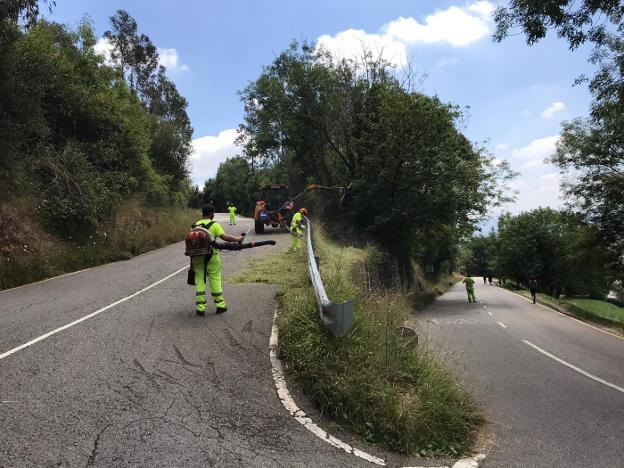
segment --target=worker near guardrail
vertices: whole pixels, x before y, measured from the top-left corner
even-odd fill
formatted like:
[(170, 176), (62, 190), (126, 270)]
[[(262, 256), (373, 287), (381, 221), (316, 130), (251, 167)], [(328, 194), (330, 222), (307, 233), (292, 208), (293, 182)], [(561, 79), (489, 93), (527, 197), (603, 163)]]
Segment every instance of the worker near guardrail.
[[(204, 315), (207, 307), (206, 294), (206, 280), (207, 280), (216, 309), (217, 314), (225, 313), (227, 309), (223, 294), (222, 285), (221, 262), (219, 254), (217, 249), (213, 249), (207, 262), (204, 254), (191, 257), (192, 266), (195, 273), (196, 299), (196, 311), (198, 315)], [(234, 236), (226, 234), (220, 224), (213, 220), (215, 211), (213, 205), (207, 205), (202, 208), (202, 218), (195, 223), (196, 226), (204, 226), (208, 231), (213, 239), (221, 239), (227, 242), (236, 242), (241, 243), (245, 237), (241, 236)]]
[(463, 281), (463, 282), (466, 286), (466, 290), (468, 298), (469, 303), (477, 302), (476, 301), (474, 288), (475, 282), (472, 278), (468, 276)]
[(303, 216), (308, 214), (306, 208), (300, 208), (298, 212), (294, 214), (292, 220), (291, 219), (290, 231), (292, 238), (291, 244), (289, 248), (288, 253), (293, 253), (300, 249), (301, 245), (301, 239), (303, 236), (303, 231), (304, 227), (303, 220)]
[(229, 225), (236, 225), (235, 219), (235, 215), (237, 208), (233, 205), (235, 204), (230, 204), (230, 206), (228, 206), (229, 218)]

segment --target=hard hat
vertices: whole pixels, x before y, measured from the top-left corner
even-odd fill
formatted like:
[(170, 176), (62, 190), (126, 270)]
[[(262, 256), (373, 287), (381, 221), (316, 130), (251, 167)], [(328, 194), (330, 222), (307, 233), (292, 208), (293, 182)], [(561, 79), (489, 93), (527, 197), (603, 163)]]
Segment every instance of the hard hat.
[(307, 212), (306, 208), (301, 208), (300, 207), (299, 212), (302, 214), (306, 215), (307, 213)]

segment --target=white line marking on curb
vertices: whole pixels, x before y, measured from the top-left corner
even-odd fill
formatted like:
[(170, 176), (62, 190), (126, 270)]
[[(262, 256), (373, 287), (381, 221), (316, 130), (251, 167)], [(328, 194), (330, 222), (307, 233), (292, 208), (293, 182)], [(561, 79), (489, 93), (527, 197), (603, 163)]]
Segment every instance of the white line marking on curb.
[(49, 332), (19, 346), (1, 354), (0, 355), (0, 360), (1, 360), (21, 350), (62, 331), (98, 315), (103, 312), (116, 306), (160, 284), (188, 268), (187, 265), (183, 267), (160, 280), (136, 292), (83, 317)]
[(315, 435), (324, 441), (333, 446), (377, 465), (382, 466), (386, 466), (385, 460), (374, 456), (353, 447), (328, 433), (313, 422), (296, 404), (292, 398), (287, 388), (282, 367), (281, 362), (277, 356), (278, 330), (276, 321), (277, 315), (277, 309), (274, 314), (272, 330), (269, 344), (270, 356), (273, 377), (279, 398), (285, 408), (298, 422)]
[(487, 306), (484, 305), (483, 307), (482, 305), (483, 309), (487, 309)]
[(526, 344), (532, 347), (536, 350), (556, 361), (585, 376), (597, 382), (601, 383), (618, 391), (624, 394), (624, 388), (618, 386), (600, 378), (594, 375), (559, 358), (548, 352), (536, 345), (527, 340), (521, 340)]
[(492, 312), (488, 311), (487, 312), (491, 317), (493, 315)]
[(506, 328), (508, 327), (503, 323), (499, 321), (500, 322), (497, 322), (501, 327)]

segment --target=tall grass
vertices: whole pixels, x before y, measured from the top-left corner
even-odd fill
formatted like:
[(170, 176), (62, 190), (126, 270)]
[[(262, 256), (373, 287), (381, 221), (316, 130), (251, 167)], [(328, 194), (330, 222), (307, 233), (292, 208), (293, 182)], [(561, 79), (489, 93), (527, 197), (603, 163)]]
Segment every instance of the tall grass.
[(72, 239), (61, 239), (48, 233), (32, 217), (33, 210), (32, 200), (22, 199), (0, 206), (1, 227), (0, 232), (0, 289), (6, 289), (57, 275), (114, 261), (128, 259), (136, 255), (182, 240), (190, 225), (200, 217), (196, 211), (180, 207), (155, 207), (148, 205), (137, 199), (127, 201), (120, 210), (116, 219), (104, 224), (85, 242), (77, 243)]
[(439, 455), (458, 455), (470, 452), (473, 434), (483, 419), (467, 394), (430, 351), (422, 347), (415, 348), (401, 336), (399, 329), (412, 312), (412, 300), (392, 291), (369, 291), (361, 281), (354, 280), (353, 267), (366, 259), (368, 252), (361, 249), (336, 247), (316, 231), (316, 249), (321, 255), (321, 271), (329, 296), (334, 300), (354, 299), (354, 326), (348, 336), (338, 340), (328, 334), (319, 319), (317, 305), (309, 282), (304, 254), (278, 254), (253, 261), (247, 270), (234, 279), (240, 281), (265, 281), (280, 284), (278, 325), (280, 336), (278, 354), (296, 381), (318, 408), (369, 441), (404, 454)]

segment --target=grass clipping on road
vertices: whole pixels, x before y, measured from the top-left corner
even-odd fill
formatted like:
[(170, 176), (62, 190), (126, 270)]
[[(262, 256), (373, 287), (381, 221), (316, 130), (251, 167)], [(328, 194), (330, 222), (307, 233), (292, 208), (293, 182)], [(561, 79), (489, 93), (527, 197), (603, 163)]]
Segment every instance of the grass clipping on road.
[(326, 240), (319, 231), (315, 231), (316, 249), (321, 258), (321, 272), (329, 297), (336, 302), (354, 298), (354, 325), (347, 337), (335, 339), (323, 327), (309, 279), (305, 251), (294, 254), (280, 253), (252, 260), (247, 269), (232, 280), (243, 282), (264, 282), (280, 284), (278, 321), (279, 335), (278, 353), (289, 373), (321, 411), (369, 441), (403, 454), (436, 455), (462, 455), (470, 452), (474, 435), (483, 419), (469, 396), (429, 350), (422, 347), (415, 348), (399, 333), (399, 328), (412, 313), (409, 300), (396, 293), (369, 293), (352, 278), (353, 266), (367, 259), (369, 250), (337, 247)]

